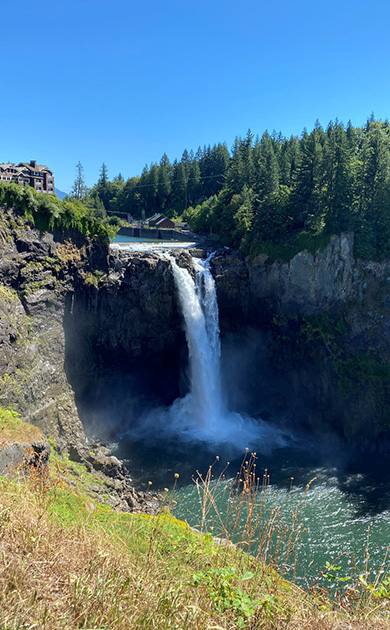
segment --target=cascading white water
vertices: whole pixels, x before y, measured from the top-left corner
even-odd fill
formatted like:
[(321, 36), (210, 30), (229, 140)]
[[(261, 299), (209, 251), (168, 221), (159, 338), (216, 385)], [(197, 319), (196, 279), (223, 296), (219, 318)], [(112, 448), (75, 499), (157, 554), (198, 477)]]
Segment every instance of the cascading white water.
[(220, 417), (223, 410), (220, 376), (220, 348), (218, 307), (214, 281), (209, 268), (211, 256), (205, 261), (193, 260), (196, 277), (195, 283), (187, 270), (178, 266), (173, 258), (171, 258), (172, 269), (179, 295), (186, 327), (186, 336), (189, 354), (191, 379), (191, 410), (199, 425), (204, 428), (214, 426)]
[(190, 392), (183, 398), (176, 399), (169, 409), (158, 408), (144, 415), (140, 420), (138, 430), (129, 431), (135, 437), (164, 440), (169, 441), (173, 439), (191, 443), (201, 442), (206, 448), (213, 449), (217, 446), (224, 446), (231, 452), (242, 452), (246, 447), (259, 450), (282, 445), (285, 441), (278, 430), (270, 427), (260, 419), (254, 420), (248, 416), (227, 410), (221, 381), (220, 366), (221, 355), (218, 308), (215, 283), (210, 270), (210, 261), (213, 254), (203, 261), (193, 258), (195, 281), (187, 269), (179, 267), (172, 256), (162, 254), (170, 260), (185, 323), (185, 331), (189, 354)]
[(181, 437), (199, 440), (213, 445), (224, 444), (241, 451), (244, 447), (261, 448), (264, 439), (269, 447), (283, 444), (283, 438), (278, 431), (270, 428), (261, 420), (255, 421), (251, 418), (235, 412), (228, 411), (222, 389), (220, 369), (221, 350), (220, 343), (219, 316), (215, 282), (210, 270), (210, 261), (215, 254), (211, 254), (206, 260), (192, 259), (195, 273), (195, 282), (187, 270), (179, 267), (171, 256), (170, 259), (184, 317), (189, 356), (191, 383), (191, 391), (182, 399), (176, 400), (169, 411), (171, 425)]

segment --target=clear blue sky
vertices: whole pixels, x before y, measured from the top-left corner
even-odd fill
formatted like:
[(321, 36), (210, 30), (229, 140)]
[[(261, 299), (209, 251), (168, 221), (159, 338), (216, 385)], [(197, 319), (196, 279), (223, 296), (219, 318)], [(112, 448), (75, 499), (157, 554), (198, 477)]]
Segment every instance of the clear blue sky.
[(323, 125), (336, 118), (360, 126), (373, 111), (376, 117), (384, 119), (390, 115), (390, 48), (389, 41), (390, 3), (384, 0), (360, 3), (352, 0), (190, 0), (140, 3), (129, 0), (42, 0), (38, 2), (20, 0), (1, 9), (1, 121), (0, 162), (36, 160), (54, 169), (57, 187), (67, 192), (72, 188), (77, 161), (83, 163), (87, 186), (95, 184), (102, 161), (107, 164), (110, 179), (121, 171), (125, 178), (140, 174), (145, 163), (158, 162), (165, 151), (171, 160), (181, 157), (183, 151), (225, 140), (230, 148), (236, 135), (244, 135), (249, 127), (254, 134), (275, 129), (285, 135), (300, 134), (304, 126), (311, 130), (317, 117)]

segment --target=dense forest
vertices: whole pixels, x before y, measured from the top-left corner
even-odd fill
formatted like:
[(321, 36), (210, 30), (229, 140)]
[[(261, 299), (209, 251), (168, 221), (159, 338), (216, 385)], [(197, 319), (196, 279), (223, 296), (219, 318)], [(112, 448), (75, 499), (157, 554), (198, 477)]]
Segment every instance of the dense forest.
[(89, 192), (85, 189), (81, 164), (77, 164), (78, 173), (72, 195), (95, 209), (95, 213), (103, 217), (107, 213), (129, 213), (135, 220), (158, 212), (187, 220), (194, 231), (218, 235), (224, 244), (241, 248), (245, 253), (254, 254), (285, 245), (290, 248), (303, 238), (315, 240), (340, 231), (353, 230), (356, 235), (356, 254), (361, 257), (390, 257), (390, 124), (371, 117), (363, 127), (346, 126), (336, 120), (324, 129), (318, 122), (310, 133), (305, 129), (301, 135), (287, 138), (274, 131), (255, 138), (249, 130), (245, 138), (237, 137), (230, 153), (225, 143), (198, 149), (196, 153), (184, 151), (181, 160), (171, 163), (165, 153), (160, 162), (145, 167), (140, 177), (131, 177), (125, 182), (121, 174), (109, 181), (104, 163), (97, 183)]

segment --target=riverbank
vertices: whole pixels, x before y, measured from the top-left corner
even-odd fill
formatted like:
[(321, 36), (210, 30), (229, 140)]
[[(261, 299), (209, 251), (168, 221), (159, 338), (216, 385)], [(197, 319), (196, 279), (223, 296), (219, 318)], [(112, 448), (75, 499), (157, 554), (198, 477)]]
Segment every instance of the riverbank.
[[(329, 599), (325, 589), (313, 586), (310, 593), (287, 581), (271, 567), (264, 564), (261, 556), (248, 554), (239, 545), (223, 544), (226, 539), (216, 538), (218, 527), (208, 526), (202, 532), (195, 531), (171, 514), (175, 502), (170, 490), (165, 490), (162, 508), (157, 516), (117, 512), (91, 498), (85, 482), (89, 472), (79, 464), (77, 484), (69, 469), (74, 464), (51, 454), (47, 474), (32, 467), (14, 479), (0, 477), (0, 542), (3, 552), (0, 557), (0, 627), (9, 630), (33, 628), (56, 630), (73, 630), (83, 628), (126, 630), (130, 628), (192, 630), (239, 628), (272, 630), (286, 628), (293, 630), (383, 630), (390, 627), (386, 605), (388, 598), (387, 581), (382, 586), (370, 575), (361, 575), (341, 599)], [(251, 462), (241, 468), (248, 492), (235, 493), (232, 500), (252, 506), (250, 487)], [(201, 496), (207, 501), (212, 500), (212, 486), (207, 478), (200, 485)], [(262, 523), (265, 547), (275, 520)], [(290, 557), (293, 562), (294, 545), (292, 540)], [(178, 475), (172, 473), (172, 487)], [(248, 531), (242, 530), (243, 539), (248, 537)], [(328, 567), (329, 581), (334, 570)], [(283, 558), (278, 569), (284, 570)]]

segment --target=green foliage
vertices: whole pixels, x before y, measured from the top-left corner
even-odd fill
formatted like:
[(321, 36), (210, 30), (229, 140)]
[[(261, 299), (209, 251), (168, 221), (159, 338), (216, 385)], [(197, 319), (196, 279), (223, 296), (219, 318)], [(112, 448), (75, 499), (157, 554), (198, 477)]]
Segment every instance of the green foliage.
[(94, 270), (94, 271), (86, 273), (84, 281), (85, 285), (98, 287), (100, 282), (103, 278), (105, 273), (99, 270)]
[(225, 143), (200, 148), (195, 152), (184, 150), (181, 159), (171, 163), (165, 153), (158, 162), (145, 166), (140, 176), (132, 177), (125, 181), (120, 173), (110, 181), (106, 164), (102, 164), (97, 182), (89, 191), (85, 188), (81, 162), (76, 165), (77, 176), (71, 196), (65, 201), (72, 206), (61, 207), (55, 197), (40, 199), (32, 189), (14, 191), (12, 200), (38, 228), (48, 229), (75, 229), (88, 235), (102, 235), (102, 231), (112, 239), (122, 218), (143, 219), (159, 211), (170, 217), (183, 216), (195, 232), (217, 235), (223, 244), (238, 248), (252, 257), (262, 253), (288, 260), (302, 248), (310, 249), (318, 244), (317, 239), (329, 239), (330, 235), (343, 231), (355, 231), (355, 255), (359, 258), (383, 259), (390, 256), (390, 124), (371, 118), (364, 127), (345, 126), (337, 120), (328, 124), (325, 131), (318, 122), (310, 133), (305, 129), (301, 136), (286, 138), (280, 133), (265, 134), (255, 138), (249, 129), (244, 138), (236, 137), (230, 153)]
[(0, 424), (3, 426), (8, 425), (8, 426), (17, 428), (20, 424), (22, 422), (20, 418), (18, 413), (12, 410), (7, 410), (0, 407)]
[(330, 582), (337, 582), (335, 581), (345, 582), (351, 580), (351, 576), (346, 576), (342, 577), (339, 573), (341, 569), (341, 566), (337, 566), (332, 563), (326, 562), (326, 568), (324, 572), (322, 572), (322, 576)]
[(218, 234), (223, 244), (240, 248), (247, 254), (267, 253), (289, 260), (300, 247), (309, 247), (299, 239), (316, 244), (316, 238), (328, 239), (332, 234), (344, 231), (355, 231), (355, 253), (357, 257), (379, 259), (390, 256), (390, 125), (371, 118), (364, 127), (357, 128), (334, 121), (324, 130), (318, 122), (310, 133), (306, 129), (300, 137), (285, 138), (280, 134), (266, 132), (256, 140), (249, 130), (244, 138), (236, 137), (230, 154), (225, 144), (199, 148), (195, 155), (185, 150), (181, 160), (171, 164), (165, 154), (159, 163), (145, 167), (140, 177), (130, 178), (126, 183), (115, 180), (109, 183), (106, 170), (91, 193), (102, 199), (106, 210), (129, 213), (138, 218), (162, 211), (170, 216), (180, 215), (187, 211), (189, 224), (195, 232)]
[(305, 230), (298, 232), (294, 232), (277, 240), (263, 240), (256, 241), (256, 237), (251, 237), (248, 241), (248, 252), (253, 257), (261, 254), (265, 254), (271, 259), (270, 262), (275, 259), (280, 259), (285, 262), (289, 262), (298, 253), (305, 250), (313, 254), (319, 250), (323, 250), (329, 243), (331, 239), (331, 234), (322, 233), (315, 235)]
[(274, 316), (271, 323), (271, 330), (273, 334), (273, 343), (270, 349), (270, 356), (273, 362), (280, 370), (287, 371), (293, 369), (299, 364), (317, 359), (319, 353), (325, 352), (335, 366), (339, 360), (344, 337), (347, 333), (347, 326), (342, 315), (336, 317), (325, 311), (318, 315), (302, 317), (287, 317), (283, 315)]
[(9, 304), (18, 301), (18, 296), (16, 290), (15, 290), (10, 287), (0, 284), (0, 299), (4, 304), (4, 302)]
[(11, 410), (0, 407), (0, 445), (5, 442), (13, 442), (20, 443), (43, 439), (42, 433), (38, 428), (23, 421), (16, 411)]
[(367, 409), (372, 420), (376, 425), (376, 433), (389, 428), (388, 404), (390, 399), (390, 363), (370, 353), (358, 352), (347, 343), (348, 329), (343, 314), (336, 316), (325, 311), (318, 315), (300, 318), (277, 315), (272, 319), (271, 326), (273, 341), (269, 349), (269, 355), (272, 361), (280, 370), (287, 371), (294, 370), (299, 365), (317, 361), (321, 356), (328, 361), (341, 397), (351, 403), (359, 403)]
[(72, 191), (71, 196), (78, 200), (82, 200), (86, 195), (88, 191), (85, 184), (84, 175), (84, 170), (80, 160), (76, 166), (76, 176), (73, 187)]
[[(390, 598), (390, 579), (383, 568), (376, 576), (367, 568), (341, 596), (331, 600), (326, 589), (312, 586), (308, 592), (287, 581), (250, 554), (219, 544), (208, 535), (201, 534), (163, 509), (157, 516), (117, 512), (90, 499), (89, 486), (97, 483), (97, 477), (69, 459), (51, 452), (50, 474), (42, 480), (40, 474), (31, 474), (26, 483), (0, 477), (0, 528), (2, 543), (7, 552), (1, 555), (0, 588), (1, 629), (8, 630), (49, 627), (55, 630), (71, 628), (128, 630), (138, 628), (203, 630), (207, 628), (255, 628), (267, 630), (294, 627), (324, 628), (324, 618), (328, 628), (354, 627), (364, 630), (387, 627), (388, 613), (385, 604)], [(333, 584), (346, 581), (335, 562), (327, 564), (321, 576)], [(71, 467), (77, 471), (77, 485)]]
[(266, 594), (261, 598), (253, 598), (248, 593), (242, 592), (241, 583), (254, 579), (254, 573), (250, 571), (244, 571), (241, 576), (237, 571), (235, 566), (216, 568), (211, 566), (207, 572), (200, 572), (193, 575), (193, 582), (195, 586), (202, 584), (207, 586), (216, 612), (225, 612), (232, 609), (236, 618), (237, 627), (242, 629), (246, 627), (250, 619), (255, 613), (257, 608), (261, 608), (267, 616), (272, 618), (278, 610), (278, 596)]
[(377, 598), (380, 599), (390, 601), (390, 576), (388, 575), (382, 579), (383, 580), (374, 584), (370, 584), (364, 576), (360, 575), (359, 578), (361, 584)]
[(0, 205), (13, 209), (39, 229), (47, 231), (76, 232), (89, 237), (97, 237), (108, 243), (109, 239), (109, 233), (107, 229), (91, 212), (83, 203), (77, 200), (70, 201), (66, 199), (61, 201), (54, 195), (50, 196), (37, 193), (30, 187), (23, 188), (15, 184), (8, 184), (0, 183)]
[(62, 203), (55, 196), (37, 195), (33, 189), (0, 183), (0, 203), (17, 208), (39, 229), (74, 230), (90, 236), (112, 239), (121, 220), (129, 215), (137, 220), (161, 211), (169, 217), (186, 216), (192, 230), (200, 233), (218, 235), (223, 244), (238, 248), (251, 256), (262, 253), (288, 260), (302, 248), (311, 249), (322, 239), (327, 242), (332, 234), (344, 231), (355, 231), (355, 255), (359, 258), (383, 259), (390, 256), (390, 124), (371, 117), (363, 127), (345, 126), (338, 121), (330, 122), (325, 131), (317, 121), (310, 134), (306, 129), (300, 137), (285, 138), (279, 133), (265, 133), (255, 140), (250, 129), (244, 138), (236, 137), (230, 153), (225, 143), (199, 148), (195, 154), (184, 149), (182, 158), (171, 163), (166, 154), (158, 162), (145, 166), (140, 176), (132, 177), (125, 182), (120, 174), (110, 181), (107, 167), (103, 162), (97, 183), (89, 190), (85, 188), (81, 162), (76, 167), (77, 176), (71, 196)]

